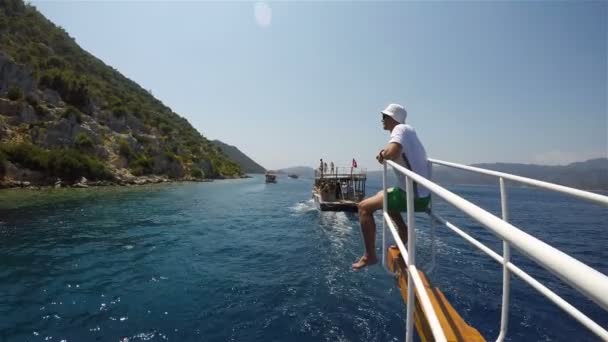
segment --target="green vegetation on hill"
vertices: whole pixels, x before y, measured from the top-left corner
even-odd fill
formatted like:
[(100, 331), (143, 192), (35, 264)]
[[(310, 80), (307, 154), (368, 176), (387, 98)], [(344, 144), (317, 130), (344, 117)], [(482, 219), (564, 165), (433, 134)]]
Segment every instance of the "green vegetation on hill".
[[(236, 176), (242, 173), (240, 167), (218, 150), (183, 118), (179, 116), (141, 87), (81, 48), (65, 31), (48, 20), (32, 6), (24, 4), (21, 0), (0, 0), (0, 57), (6, 56), (4, 64), (22, 72), (0, 75), (9, 78), (9, 84), (0, 84), (0, 97), (22, 106), (16, 119), (0, 111), (0, 142), (24, 142), (22, 153), (64, 154), (84, 165), (103, 164), (106, 170), (98, 174), (89, 167), (73, 167), (69, 175), (93, 175), (101, 179), (125, 167), (134, 174), (152, 174), (167, 175), (174, 178), (195, 177), (217, 177)], [(70, 136), (60, 139), (50, 130), (62, 122), (70, 122), (73, 132), (75, 125), (91, 130), (96, 139), (86, 135)], [(5, 154), (0, 156), (0, 172), (4, 171), (4, 161), (10, 161), (24, 167), (34, 166), (26, 159), (17, 159), (7, 144)], [(54, 176), (61, 168), (41, 165), (36, 169)], [(132, 150), (124, 166), (118, 162), (124, 157), (124, 139)], [(26, 113), (29, 106), (37, 116), (35, 122)], [(61, 102), (52, 101), (48, 92), (59, 95)], [(24, 124), (29, 125), (27, 129), (18, 129)], [(30, 159), (36, 160), (40, 155), (32, 155)]]
[(87, 156), (79, 151), (72, 149), (59, 149), (45, 150), (30, 144), (25, 143), (17, 144), (6, 143), (0, 145), (0, 151), (10, 160), (18, 164), (31, 170), (44, 172), (52, 176), (61, 178), (72, 181), (75, 181), (84, 176), (89, 179), (96, 180), (102, 180), (111, 178), (111, 175), (103, 163), (96, 158)]
[(213, 140), (212, 143), (219, 148), (222, 153), (235, 162), (236, 162), (243, 171), (243, 172), (248, 173), (256, 174), (265, 173), (266, 170), (260, 165), (246, 155), (242, 152), (236, 147), (231, 145), (226, 144), (218, 140)]

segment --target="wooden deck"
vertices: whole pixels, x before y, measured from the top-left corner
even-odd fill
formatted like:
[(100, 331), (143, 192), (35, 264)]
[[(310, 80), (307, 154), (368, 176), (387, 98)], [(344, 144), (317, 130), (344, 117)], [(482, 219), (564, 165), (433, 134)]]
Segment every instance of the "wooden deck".
[[(419, 271), (420, 276), (424, 284), (425, 289), (428, 294), (441, 326), (448, 341), (476, 342), (485, 340), (478, 330), (467, 324), (448, 301), (438, 288), (433, 287), (423, 272)], [(389, 269), (396, 274), (398, 286), (404, 301), (407, 303), (407, 276), (405, 264), (398, 249), (389, 248), (387, 255), (387, 264)], [(416, 299), (414, 315), (415, 327), (422, 342), (434, 341), (430, 327), (420, 304), (418, 293), (416, 292)]]

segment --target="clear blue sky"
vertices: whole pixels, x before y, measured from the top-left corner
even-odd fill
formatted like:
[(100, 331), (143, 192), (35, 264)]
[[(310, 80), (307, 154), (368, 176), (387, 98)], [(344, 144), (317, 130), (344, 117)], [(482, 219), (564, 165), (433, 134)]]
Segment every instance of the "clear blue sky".
[(381, 130), (379, 111), (390, 102), (402, 103), (409, 112), (408, 122), (416, 128), (431, 157), (463, 163), (488, 162), (515, 162), (557, 164), (608, 156), (607, 100), (608, 96), (608, 2), (541, 1), (527, 2), (317, 2), (256, 4), (252, 3), (188, 2), (110, 2), (32, 1), (43, 14), (69, 32), (81, 46), (144, 87), (179, 114), (183, 116), (206, 137), (235, 145), (268, 169), (299, 165), (316, 166), (320, 157), (346, 166), (354, 156), (361, 166), (378, 169), (373, 156), (387, 142), (387, 133)]

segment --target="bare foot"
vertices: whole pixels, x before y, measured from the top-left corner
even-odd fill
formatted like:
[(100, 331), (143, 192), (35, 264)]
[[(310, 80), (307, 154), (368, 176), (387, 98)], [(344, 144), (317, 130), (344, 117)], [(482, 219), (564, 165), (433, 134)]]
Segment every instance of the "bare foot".
[(377, 259), (376, 257), (372, 257), (362, 256), (357, 262), (352, 264), (352, 268), (355, 270), (358, 270), (363, 268), (367, 266), (370, 266), (377, 263)]

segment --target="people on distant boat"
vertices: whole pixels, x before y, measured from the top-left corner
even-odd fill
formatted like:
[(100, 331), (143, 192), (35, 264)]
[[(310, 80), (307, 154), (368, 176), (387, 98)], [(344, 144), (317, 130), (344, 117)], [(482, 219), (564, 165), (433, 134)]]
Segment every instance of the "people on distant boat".
[(334, 164), (332, 160), (330, 163), (330, 171), (331, 169), (330, 173), (333, 174), (334, 172)]
[(320, 164), (319, 169), (320, 173), (323, 174), (323, 169), (324, 163), (322, 157), (320, 160)]
[(320, 194), (321, 198), (325, 201), (335, 201), (334, 185), (330, 183), (330, 182), (326, 180), (321, 183), (320, 188)]
[(326, 162), (324, 162), (324, 171), (327, 172), (328, 170), (328, 166)]
[[(385, 148), (380, 151), (376, 157), (380, 164), (387, 160), (391, 160), (426, 178), (430, 177), (430, 170), (425, 149), (412, 126), (405, 124), (407, 113), (403, 106), (396, 104), (390, 104), (381, 112), (383, 129), (390, 132), (390, 139)], [(376, 227), (373, 215), (375, 211), (383, 208), (383, 192), (381, 191), (374, 195), (364, 200), (358, 204), (359, 219), (363, 236), (365, 251), (362, 257), (351, 266), (355, 269), (359, 269), (377, 263), (377, 258), (375, 250), (375, 241)], [(389, 189), (388, 204), (389, 214), (398, 227), (401, 238), (405, 244), (407, 240), (407, 227), (400, 213), (406, 210), (405, 176), (395, 170), (398, 186)], [(414, 184), (415, 200), (414, 206), (416, 211), (423, 211), (428, 209), (430, 201), (430, 192), (425, 188)], [(353, 168), (357, 163), (353, 158)]]

